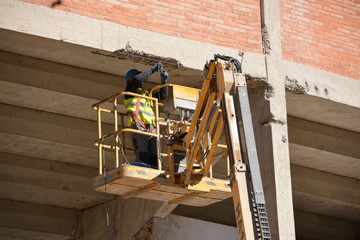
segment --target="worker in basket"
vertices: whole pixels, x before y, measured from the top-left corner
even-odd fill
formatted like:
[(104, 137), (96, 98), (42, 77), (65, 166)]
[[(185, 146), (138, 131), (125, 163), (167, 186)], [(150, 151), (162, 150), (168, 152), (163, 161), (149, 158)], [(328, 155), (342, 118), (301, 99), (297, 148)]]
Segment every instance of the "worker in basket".
[[(125, 99), (124, 102), (128, 119), (127, 125), (132, 128), (138, 130), (151, 133), (156, 133), (155, 115), (153, 110), (150, 105), (150, 101), (144, 98), (125, 95)], [(157, 62), (151, 69), (142, 72), (136, 69), (132, 69), (128, 71), (125, 77), (126, 83), (127, 83), (125, 91), (140, 94), (146, 96), (150, 95), (148, 91), (142, 89), (143, 84), (147, 81), (151, 74), (156, 72), (160, 72), (161, 80), (161, 84), (166, 84), (167, 82), (168, 73), (164, 70), (161, 62)], [(156, 137), (149, 137), (147, 135), (132, 133), (134, 151), (136, 158), (136, 162), (144, 163), (148, 166), (157, 167), (157, 141)], [(168, 97), (168, 88), (165, 87), (160, 89), (153, 91), (152, 96), (160, 101)]]

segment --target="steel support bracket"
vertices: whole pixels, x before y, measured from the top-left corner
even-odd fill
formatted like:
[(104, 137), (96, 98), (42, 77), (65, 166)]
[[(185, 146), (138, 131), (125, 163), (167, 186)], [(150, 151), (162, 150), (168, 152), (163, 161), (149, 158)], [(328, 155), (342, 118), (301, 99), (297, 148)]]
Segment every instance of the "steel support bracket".
[(246, 82), (246, 78), (244, 73), (234, 73), (235, 82), (235, 86), (238, 87), (246, 86), (247, 85)]

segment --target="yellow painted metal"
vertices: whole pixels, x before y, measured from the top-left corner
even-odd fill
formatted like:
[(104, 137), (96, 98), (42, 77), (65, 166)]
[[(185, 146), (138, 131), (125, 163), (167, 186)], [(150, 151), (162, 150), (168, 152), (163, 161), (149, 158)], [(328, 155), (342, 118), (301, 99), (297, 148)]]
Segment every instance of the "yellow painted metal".
[(197, 102), (199, 97), (199, 90), (197, 89), (192, 88), (179, 85), (174, 85), (172, 86), (173, 92), (173, 97), (175, 98), (179, 98), (183, 99)]
[(208, 157), (206, 161), (205, 170), (204, 176), (207, 176), (210, 168), (211, 166), (212, 160), (214, 156), (215, 151), (217, 146), (217, 143), (220, 138), (223, 128), (223, 118), (221, 117), (219, 122), (216, 128), (214, 137), (213, 141), (211, 145), (210, 151), (208, 155)]
[[(123, 148), (126, 149), (125, 134), (126, 133), (122, 131), (121, 133), (122, 143)], [(124, 117), (125, 116), (121, 115), (121, 126), (119, 127), (124, 128)], [(125, 157), (123, 154), (122, 158), (122, 162), (124, 165), (125, 161)]]
[(159, 118), (158, 101), (158, 99), (155, 99), (155, 115), (156, 129), (157, 151), (158, 169), (161, 170), (162, 168), (161, 158), (160, 145), (160, 133)]
[(168, 145), (168, 163), (170, 171), (170, 181), (173, 182), (174, 182), (174, 173), (175, 175), (174, 168), (174, 150), (173, 145)]
[(137, 195), (146, 191), (148, 191), (160, 185), (159, 184), (159, 183), (155, 181), (152, 181), (152, 182), (146, 185), (139, 188), (133, 190), (124, 194), (122, 194), (122, 197), (125, 199), (136, 196)]
[(112, 113), (112, 110), (101, 108), (99, 108), (101, 112), (108, 113)]
[[(201, 92), (197, 89), (179, 85), (173, 84), (162, 84), (164, 85), (159, 85), (152, 88), (150, 92), (150, 97), (154, 91), (166, 87), (170, 87), (172, 88), (173, 96), (172, 95), (175, 104), (176, 106), (176, 98), (178, 98), (190, 101), (197, 102), (199, 97), (199, 92)], [(159, 106), (164, 106), (164, 104), (162, 103), (158, 103)]]
[[(211, 121), (208, 132), (209, 132), (210, 136), (212, 135), (213, 130), (215, 126), (216, 120), (217, 122), (217, 118), (220, 108), (220, 106), (218, 106), (216, 110), (216, 112)], [(211, 145), (211, 142), (209, 143), (207, 138), (205, 138), (204, 143), (204, 148), (205, 148), (209, 145), (207, 144)]]
[(114, 98), (113, 101), (114, 120), (115, 140), (115, 156), (116, 168), (118, 168), (120, 166), (119, 161), (119, 148), (118, 131), (118, 117), (117, 102), (117, 98)]
[(203, 83), (200, 96), (197, 105), (196, 109), (194, 113), (191, 125), (189, 131), (186, 141), (185, 146), (186, 149), (189, 149), (190, 145), (199, 117), (209, 93), (210, 86), (210, 82), (213, 75), (215, 68), (215, 66), (216, 65), (212, 64), (209, 66), (209, 70), (206, 78)]
[[(171, 87), (175, 84), (161, 84), (163, 85), (158, 85), (152, 88), (149, 94), (151, 97), (153, 93), (155, 90), (158, 90), (165, 87)], [(158, 106), (162, 106), (165, 104), (159, 103), (158, 102)]]
[(254, 229), (250, 207), (248, 192), (247, 180), (246, 179), (245, 172), (235, 172), (234, 181), (231, 189), (233, 196), (233, 200), (236, 220), (238, 232), (239, 239), (248, 240), (255, 240)]
[(230, 158), (228, 154), (227, 156), (227, 163), (226, 161), (227, 165), (227, 172), (230, 172)]
[[(157, 138), (159, 143), (160, 132), (159, 131), (159, 126), (156, 133), (157, 134), (145, 132), (130, 128), (124, 128), (124, 123), (123, 114), (121, 114), (121, 128), (119, 131), (118, 124), (118, 118), (119, 114), (118, 109), (118, 98), (126, 95), (148, 99), (154, 107), (155, 111), (155, 123), (158, 127), (159, 124), (158, 99), (151, 97), (138, 94), (130, 92), (121, 92), (123, 93), (118, 93), (93, 105), (93, 109), (97, 110), (98, 124), (98, 139), (94, 144), (98, 146), (99, 158), (99, 174), (103, 174), (103, 148), (108, 149), (115, 150), (115, 159), (116, 167), (120, 167), (119, 154), (120, 149), (119, 146), (119, 141), (118, 137), (121, 132), (122, 136), (123, 145), (125, 141), (125, 137), (124, 133), (127, 132), (141, 134)], [(101, 114), (102, 112), (110, 114), (113, 114), (114, 122), (114, 131), (109, 133), (105, 135), (102, 134), (101, 124), (102, 124)], [(114, 145), (105, 144), (104, 141), (114, 136)], [(103, 108), (103, 104), (107, 103), (112, 101), (112, 109)], [(157, 151), (158, 159), (160, 159), (160, 151)], [(125, 161), (124, 155), (123, 157), (123, 164)], [(159, 167), (161, 170), (161, 165), (159, 162)]]
[(176, 203), (178, 204), (186, 200), (189, 200), (190, 199), (198, 196), (201, 195), (201, 192), (193, 192), (191, 193), (178, 198), (168, 201), (168, 204), (172, 204)]
[(227, 149), (228, 148), (227, 145), (222, 144), (218, 144), (219, 149), (220, 148), (224, 148)]
[(195, 161), (195, 157), (197, 156), (200, 145), (201, 138), (203, 137), (204, 132), (207, 122), (214, 100), (216, 96), (216, 92), (211, 92), (211, 93), (207, 101), (206, 107), (205, 107), (203, 115), (203, 121), (201, 121), (198, 132), (196, 134), (195, 138), (194, 143), (190, 151), (188, 151), (186, 156), (187, 162), (187, 171), (184, 183), (184, 186), (188, 186), (190, 182), (190, 177), (192, 173), (192, 169)]
[(153, 137), (157, 137), (158, 135), (154, 133), (144, 132), (143, 131), (130, 128), (124, 128), (120, 130), (123, 132), (127, 132), (140, 134)]
[[(164, 171), (160, 170), (129, 165), (124, 165), (107, 172), (107, 185), (106, 189), (108, 193), (118, 194), (126, 198), (133, 197), (137, 197), (156, 200), (165, 201), (169, 204), (183, 204), (195, 206), (205, 206), (225, 199), (231, 197), (231, 194), (229, 184), (229, 180), (220, 180), (205, 178), (199, 183), (198, 187), (194, 187), (193, 189), (183, 189), (180, 184), (175, 184), (170, 180), (170, 176)], [(99, 175), (94, 180), (94, 188), (98, 191), (105, 192), (105, 181), (103, 175)]]
[[(115, 150), (116, 166), (116, 171), (112, 170), (109, 176), (111, 188), (116, 192), (116, 188), (123, 188), (119, 191), (125, 198), (135, 196), (158, 200), (162, 195), (171, 195), (171, 200), (167, 200), (169, 204), (176, 204), (183, 203), (187, 204), (201, 201), (206, 202), (205, 197), (216, 196), (214, 202), (219, 201), (223, 196), (228, 197), (232, 194), (234, 198), (234, 206), (239, 234), (239, 239), (255, 239), (247, 180), (245, 171), (233, 172), (231, 188), (230, 181), (212, 178), (212, 167), (215, 162), (225, 159), (225, 157), (214, 159), (216, 157), (226, 154), (226, 165), (229, 172), (231, 166), (242, 163), (238, 125), (236, 117), (233, 95), (235, 74), (232, 70), (226, 70), (222, 61), (215, 60), (210, 62), (202, 88), (199, 95), (199, 90), (172, 84), (157, 86), (151, 90), (151, 94), (155, 90), (165, 87), (172, 87), (174, 100), (175, 98), (197, 102), (190, 124), (176, 120), (160, 119), (158, 106), (162, 106), (156, 98), (140, 96), (149, 99), (154, 107), (157, 128), (155, 134), (124, 127), (124, 119), (117, 107), (117, 98), (125, 95), (138, 96), (138, 94), (126, 92), (120, 93), (93, 105), (98, 114), (98, 140), (94, 143), (99, 149), (99, 173), (102, 174), (102, 154), (104, 149)], [(123, 147), (125, 144), (125, 132), (141, 134), (157, 138), (158, 169), (152, 169), (126, 165), (120, 166), (118, 153), (119, 149), (119, 142), (117, 136), (121, 134)], [(186, 171), (182, 173), (174, 173), (174, 152), (177, 149), (185, 150), (186, 162)], [(101, 133), (101, 113), (107, 113), (114, 114), (114, 131), (106, 135)], [(183, 139), (183, 144), (170, 143), (167, 147), (167, 153), (160, 153), (160, 141), (173, 135), (175, 139), (181, 135), (175, 135), (178, 129), (182, 129), (181, 133), (187, 135)], [(228, 131), (229, 139), (227, 145), (218, 143), (225, 124)], [(167, 157), (169, 170), (165, 171), (161, 170), (163, 162), (160, 157)], [(100, 175), (96, 181), (95, 188), (101, 191), (103, 180)], [(210, 147), (205, 159), (199, 159), (200, 152)], [(115, 136), (115, 146), (107, 144), (104, 141)], [(102, 104), (113, 101), (113, 109), (106, 109)], [(168, 125), (166, 133), (160, 133), (160, 126)], [(118, 115), (121, 115), (121, 125), (118, 129)], [(222, 101), (221, 107), (213, 103)], [(217, 148), (223, 148), (223, 151), (216, 153)], [(125, 152), (132, 151), (132, 149), (125, 148)], [(164, 185), (172, 190), (165, 189)], [(220, 111), (222, 116), (218, 117)], [(213, 111), (217, 112), (212, 116)], [(203, 148), (199, 147), (202, 143)]]
[[(224, 119), (226, 119), (229, 133), (238, 133), (237, 121), (236, 119), (235, 108), (233, 100), (233, 97), (228, 93), (224, 93), (224, 104), (226, 108), (226, 111), (222, 112), (225, 114)], [(242, 163), (242, 158), (240, 150), (240, 142), (239, 135), (237, 134), (229, 134), (230, 142), (228, 147), (229, 151), (230, 160), (233, 161), (232, 164), (237, 163)]]
[[(100, 143), (98, 146), (98, 150), (99, 166), (99, 174), (102, 174), (103, 169), (103, 165), (102, 152), (103, 151), (102, 146)], [(97, 110), (98, 127), (98, 139), (101, 139), (102, 135), (101, 118), (101, 111), (99, 107)]]
[(248, 183), (245, 170), (240, 170), (236, 167), (243, 164), (240, 145), (240, 138), (238, 132), (238, 124), (235, 112), (234, 98), (231, 93), (235, 84), (235, 76), (233, 72), (228, 70), (224, 70), (222, 67), (218, 66), (217, 71), (218, 80), (224, 89), (223, 106), (223, 116), (227, 126), (227, 134), (229, 138), (228, 146), (229, 156), (233, 166), (232, 185), (231, 190), (232, 190), (235, 213), (239, 235), (239, 239), (255, 240), (255, 235), (253, 223), (253, 219), (250, 207), (250, 199), (248, 187)]
[(152, 96), (153, 92), (156, 90), (166, 87), (171, 87), (175, 84), (161, 84), (163, 85), (158, 85), (152, 88), (149, 95)]
[(193, 185), (189, 185), (188, 188), (190, 190), (194, 190), (206, 192), (211, 192), (209, 191), (214, 190), (231, 193), (230, 182), (231, 181), (227, 180), (217, 179), (205, 177), (203, 177), (197, 184)]

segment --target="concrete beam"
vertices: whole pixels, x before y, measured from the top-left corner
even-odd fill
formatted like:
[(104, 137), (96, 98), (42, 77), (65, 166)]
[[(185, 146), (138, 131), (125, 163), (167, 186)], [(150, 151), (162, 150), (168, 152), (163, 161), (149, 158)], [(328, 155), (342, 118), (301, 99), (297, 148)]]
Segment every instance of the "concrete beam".
[[(114, 239), (118, 240), (123, 239), (132, 239), (141, 228), (150, 220), (157, 210), (163, 204), (161, 202), (137, 198), (123, 199), (119, 198), (103, 204), (87, 209), (82, 212), (80, 220), (81, 232), (82, 232), (81, 239)], [(109, 215), (109, 229), (107, 226), (107, 218), (106, 211)]]
[[(61, 235), (57, 234), (47, 233), (36, 231), (31, 231), (19, 229), (0, 227), (0, 239), (13, 240), (25, 239), (40, 240), (46, 239), (59, 240), (69, 240), (69, 236)], [(71, 236), (70, 239), (72, 239)]]
[(115, 92), (120, 91), (125, 88), (125, 81), (121, 78), (115, 75), (105, 74), (101, 72), (74, 67), (66, 65), (29, 57), (2, 51), (0, 51), (0, 66), (1, 80), (19, 84), (53, 91), (88, 98), (100, 100), (113, 95)]
[[(22, 155), (77, 164), (92, 167), (97, 167), (98, 163), (97, 150), (92, 143), (97, 139), (97, 122), (55, 114), (8, 105), (4, 104), (0, 104), (0, 132), (1, 138), (0, 151)], [(108, 167), (113, 166), (114, 153), (107, 152), (106, 158)], [(104, 123), (103, 132), (112, 132), (112, 127)], [(131, 146), (131, 141), (127, 138), (127, 146)]]
[[(24, 55), (36, 59), (41, 59), (46, 61), (63, 65), (72, 66), (85, 70), (90, 69), (94, 72), (117, 76), (119, 82), (114, 86), (116, 87), (125, 83), (124, 78), (126, 73), (129, 69), (134, 68), (141, 70), (146, 70), (153, 66), (157, 60), (156, 58), (152, 61), (144, 61), (137, 59), (122, 59), (113, 57), (112, 52), (104, 51), (61, 41), (44, 38), (38, 36), (0, 29), (0, 35), (3, 39), (0, 43), (0, 49), (6, 52), (10, 52), (19, 55)], [(194, 86), (195, 83), (202, 83), (202, 71), (184, 67), (175, 67), (165, 63), (164, 67), (170, 75), (168, 82), (190, 86)], [(261, 63), (261, 56), (249, 53), (243, 58), (248, 62), (247, 67), (250, 72), (254, 67), (253, 62)], [(159, 83), (160, 79), (158, 74), (154, 74), (149, 78), (148, 82), (153, 83)]]
[(336, 102), (323, 98), (306, 94), (297, 94), (287, 91), (286, 94), (287, 107), (287, 111), (289, 116), (303, 119), (323, 124), (356, 132), (360, 132), (360, 121), (358, 121), (360, 114), (360, 108)]
[[(0, 80), (0, 102), (5, 104), (52, 113), (54, 113), (89, 120), (97, 121), (97, 114), (95, 110), (91, 108), (91, 105), (97, 103), (98, 100), (93, 99), (45, 89)], [(102, 122), (113, 123), (114, 121), (113, 116), (110, 114), (102, 114)], [(125, 107), (119, 104), (118, 108), (121, 112), (125, 113)], [(110, 109), (113, 107), (109, 104), (105, 106)]]
[(178, 215), (186, 217), (193, 218), (205, 221), (208, 221), (216, 223), (223, 224), (231, 226), (236, 226), (236, 222), (234, 209), (232, 197), (225, 200), (208, 206), (198, 208), (200, 207), (194, 207), (180, 204), (172, 213)]
[[(149, 31), (124, 26), (106, 21), (90, 18), (66, 12), (40, 6), (24, 2), (8, 0), (3, 0), (0, 6), (0, 13), (3, 17), (0, 21), (0, 27), (4, 29), (20, 32), (73, 44), (81, 44), (89, 48), (111, 52), (121, 49), (125, 49), (128, 44), (135, 50), (163, 57), (176, 59), (186, 67), (199, 70), (202, 70), (206, 60), (213, 58), (213, 53), (219, 53), (235, 57), (239, 57), (238, 50), (181, 38), (178, 38)], [(255, 62), (264, 63), (264, 57), (260, 54), (250, 54), (247, 57), (247, 62), (251, 63)], [(246, 63), (244, 67), (249, 74), (262, 75), (255, 65), (246, 66)], [(27, 17), (29, 14), (39, 16), (30, 22)], [(60, 58), (64, 57), (64, 52), (59, 51), (54, 48)], [(195, 54), (193, 49), (203, 49)], [(116, 65), (116, 61), (111, 63), (111, 69)], [(76, 60), (75, 64), (81, 64), (81, 60)], [(98, 69), (94, 63), (95, 68), (91, 67), (91, 69)], [(200, 73), (199, 80), (203, 79)], [(68, 21), (72, 23), (70, 27)], [(14, 20), (14, 16), (18, 16)], [(29, 50), (33, 52), (36, 50)]]
[(320, 240), (324, 239), (333, 240), (344, 239), (353, 240), (357, 240), (359, 236), (358, 233), (358, 223), (350, 222), (328, 217), (313, 214), (299, 211), (295, 211), (296, 235), (297, 239), (303, 239)]
[(67, 144), (59, 143), (36, 138), (4, 133), (0, 132), (0, 151), (14, 154), (46, 159), (50, 160), (76, 164), (96, 168), (98, 164), (97, 161), (97, 153), (96, 149), (91, 149), (83, 147), (75, 146)]
[(294, 210), (307, 212), (315, 215), (324, 216), (335, 218), (341, 220), (352, 222), (359, 222), (359, 213), (360, 211), (359, 206), (341, 201), (330, 199), (326, 197), (322, 197), (318, 195), (314, 195), (303, 192), (297, 191), (293, 191), (294, 206)]
[(79, 209), (86, 208), (103, 201), (104, 197), (102, 193), (95, 192), (93, 189), (93, 178), (98, 174), (97, 169), (76, 165), (28, 157), (0, 152), (0, 198), (9, 199), (20, 201), (51, 205), (68, 208)]
[(288, 117), (289, 133), (289, 142), (295, 144), (317, 149), (354, 158), (360, 159), (360, 151), (359, 147), (360, 139), (360, 133), (358, 133), (313, 122), (304, 120), (299, 118)]
[(291, 82), (295, 83), (304, 90), (304, 93), (311, 96), (328, 100), (350, 106), (357, 108), (360, 108), (360, 97), (358, 93), (360, 92), (360, 81), (357, 79), (353, 79), (336, 74), (324, 71), (301, 64), (286, 61), (282, 61), (282, 70), (287, 77), (287, 83)]
[(97, 130), (97, 122), (69, 117), (61, 115), (35, 110), (13, 106), (12, 105), (0, 104), (0, 112), (1, 132), (12, 134), (21, 135), (51, 141), (89, 148), (93, 148), (92, 142), (96, 140)]
[[(124, 78), (104, 73), (47, 61), (21, 55), (0, 51), (0, 70), (1, 100), (5, 103), (30, 108), (89, 119), (96, 119), (96, 112), (91, 109), (91, 105), (114, 94), (125, 90), (125, 82)], [(201, 80), (195, 82), (193, 77), (188, 77), (187, 69), (183, 69), (180, 73), (172, 75), (168, 78), (173, 83), (177, 81), (179, 84), (186, 85), (186, 80), (193, 85), (197, 82), (201, 83), (202, 76), (199, 74), (194, 76)], [(149, 81), (144, 84), (144, 89), (150, 89), (155, 86), (154, 81), (159, 84), (159, 74), (153, 74)], [(125, 73), (130, 68), (134, 66), (124, 64), (119, 66)], [(137, 69), (149, 69), (148, 65)], [(118, 103), (123, 104), (123, 99), (121, 96)]]
[[(76, 210), (31, 203), (28, 203), (10, 200), (0, 199), (0, 234), (4, 234), (8, 231), (11, 231), (15, 235), (20, 235), (30, 231), (26, 238), (29, 239), (30, 236), (35, 234), (30, 232), (38, 232), (45, 233), (44, 235), (57, 237), (54, 239), (67, 239), (76, 237), (78, 234), (77, 230), (78, 224), (79, 212)], [(18, 229), (12, 231), (8, 229)], [(6, 235), (6, 239), (8, 239), (8, 235)]]
[(267, 111), (259, 112), (259, 110), (266, 107), (260, 106), (256, 109), (252, 109), (252, 112), (258, 112), (254, 125), (258, 125), (256, 128), (260, 129), (256, 136), (260, 162), (262, 168), (262, 175), (264, 179), (265, 193), (267, 204), (270, 208), (269, 215), (269, 220), (272, 239), (295, 239), (295, 228), (294, 223), (290, 166), (289, 151), (286, 119), (287, 117), (285, 91), (285, 77), (281, 71), (282, 50), (281, 46), (280, 5), (280, 0), (268, 1), (260, 1), (261, 11), (261, 18), (263, 38), (263, 47), (265, 56), (267, 85), (262, 93), (264, 95), (256, 97), (258, 99), (257, 105), (264, 105), (268, 107)]
[(358, 179), (350, 178), (299, 166), (291, 164), (293, 193), (294, 195), (294, 205), (295, 209), (345, 220), (350, 221), (360, 221), (360, 183)]
[(290, 143), (289, 146), (290, 153), (291, 163), (297, 165), (331, 173), (334, 174), (353, 178), (360, 179), (359, 168), (359, 159), (325, 151), (301, 145)]
[[(170, 239), (174, 240), (191, 239), (237, 239), (238, 235), (237, 228), (233, 227), (199, 220), (175, 215), (170, 215), (167, 219), (153, 218), (153, 226), (151, 239), (157, 240)], [(199, 231), (199, 229), (206, 229), (206, 231)]]

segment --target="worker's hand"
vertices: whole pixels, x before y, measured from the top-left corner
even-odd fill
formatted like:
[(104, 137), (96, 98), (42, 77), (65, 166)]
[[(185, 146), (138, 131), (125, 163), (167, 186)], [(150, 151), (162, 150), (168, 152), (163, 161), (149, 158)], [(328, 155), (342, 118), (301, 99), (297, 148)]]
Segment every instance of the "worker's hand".
[(163, 67), (163, 64), (160, 62), (159, 62), (155, 64), (153, 68), (153, 72), (161, 72)]
[(167, 82), (168, 73), (166, 71), (162, 71), (161, 74), (161, 84), (166, 84)]

